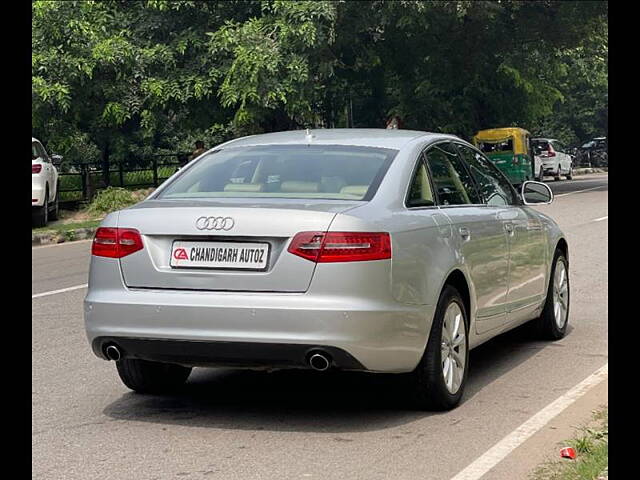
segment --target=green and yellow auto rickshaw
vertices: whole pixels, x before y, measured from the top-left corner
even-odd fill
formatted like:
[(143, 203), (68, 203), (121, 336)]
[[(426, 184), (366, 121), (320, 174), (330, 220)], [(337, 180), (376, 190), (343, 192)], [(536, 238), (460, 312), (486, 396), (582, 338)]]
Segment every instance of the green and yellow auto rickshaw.
[(533, 168), (533, 156), (530, 145), (530, 133), (525, 129), (515, 127), (480, 130), (473, 138), (473, 143), (502, 171), (512, 184), (517, 185), (525, 181), (534, 179)]

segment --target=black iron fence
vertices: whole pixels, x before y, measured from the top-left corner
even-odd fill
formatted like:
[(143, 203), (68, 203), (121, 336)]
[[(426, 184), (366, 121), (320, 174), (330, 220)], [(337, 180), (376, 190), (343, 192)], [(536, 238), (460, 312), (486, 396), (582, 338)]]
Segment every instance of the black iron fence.
[(144, 161), (132, 166), (121, 164), (111, 164), (107, 173), (100, 162), (64, 166), (59, 173), (59, 201), (61, 205), (68, 208), (83, 202), (89, 202), (97, 192), (108, 187), (120, 187), (130, 189), (137, 189), (157, 187), (187, 162), (186, 154), (157, 154)]

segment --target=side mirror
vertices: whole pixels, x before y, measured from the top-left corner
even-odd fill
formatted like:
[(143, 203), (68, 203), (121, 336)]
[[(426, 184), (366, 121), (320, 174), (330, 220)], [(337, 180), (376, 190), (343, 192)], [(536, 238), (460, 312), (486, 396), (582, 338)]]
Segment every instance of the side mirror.
[(553, 193), (550, 187), (545, 183), (533, 181), (527, 181), (522, 184), (521, 191), (521, 196), (525, 205), (531, 205), (550, 204), (553, 200)]
[(63, 156), (55, 154), (51, 155), (51, 158), (53, 165), (57, 166), (61, 165), (61, 164), (63, 160)]

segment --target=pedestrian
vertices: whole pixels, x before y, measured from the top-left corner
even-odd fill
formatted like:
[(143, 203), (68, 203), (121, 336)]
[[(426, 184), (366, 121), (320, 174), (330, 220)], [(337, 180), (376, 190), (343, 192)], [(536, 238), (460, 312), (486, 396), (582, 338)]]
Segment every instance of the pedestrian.
[(196, 150), (193, 151), (191, 155), (188, 159), (190, 161), (196, 158), (202, 154), (206, 152), (206, 150), (204, 146), (204, 142), (200, 140), (199, 140), (195, 142)]

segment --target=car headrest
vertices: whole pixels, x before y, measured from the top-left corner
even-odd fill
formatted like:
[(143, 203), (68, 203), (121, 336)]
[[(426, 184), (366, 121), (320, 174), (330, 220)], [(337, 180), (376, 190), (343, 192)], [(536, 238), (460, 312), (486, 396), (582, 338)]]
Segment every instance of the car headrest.
[(226, 192), (262, 192), (264, 185), (261, 183), (230, 183), (225, 185), (224, 190)]
[(292, 193), (315, 193), (319, 192), (319, 183), (315, 182), (295, 181), (285, 181), (281, 183), (280, 188), (281, 192)]
[(356, 196), (364, 197), (369, 187), (368, 185), (347, 185), (340, 190), (340, 193), (343, 194), (358, 195)]

